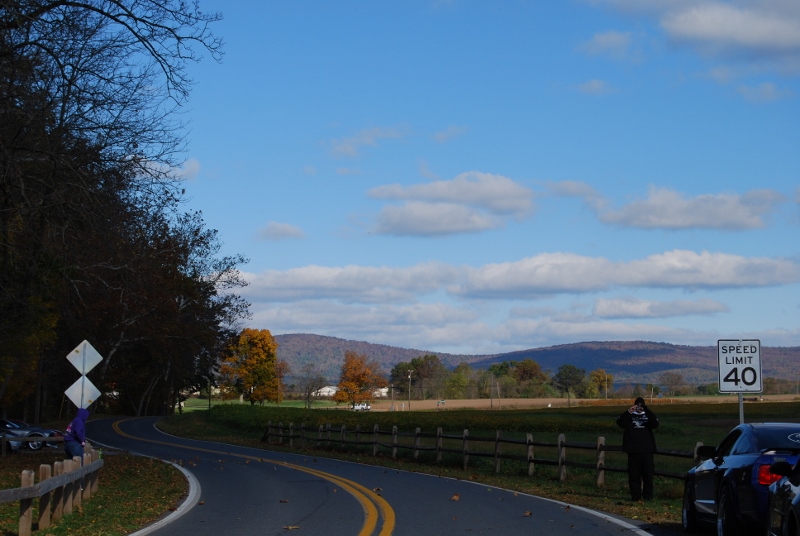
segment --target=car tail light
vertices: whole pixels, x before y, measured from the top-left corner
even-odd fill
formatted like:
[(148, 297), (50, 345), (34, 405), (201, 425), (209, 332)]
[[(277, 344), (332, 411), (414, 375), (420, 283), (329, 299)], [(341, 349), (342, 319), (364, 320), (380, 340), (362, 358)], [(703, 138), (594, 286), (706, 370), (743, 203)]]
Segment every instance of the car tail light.
[(781, 478), (781, 475), (770, 473), (770, 465), (763, 464), (759, 466), (758, 473), (758, 482), (759, 484), (767, 486), (777, 481)]

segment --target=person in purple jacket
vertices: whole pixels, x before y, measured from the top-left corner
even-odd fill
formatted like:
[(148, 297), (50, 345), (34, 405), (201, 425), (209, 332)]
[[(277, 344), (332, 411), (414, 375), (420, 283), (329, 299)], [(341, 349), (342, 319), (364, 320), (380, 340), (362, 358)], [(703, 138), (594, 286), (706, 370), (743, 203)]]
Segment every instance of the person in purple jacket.
[(75, 456), (83, 457), (85, 442), (85, 424), (89, 414), (88, 409), (80, 408), (77, 412), (76, 416), (68, 426), (64, 434), (65, 452), (68, 458), (71, 459)]

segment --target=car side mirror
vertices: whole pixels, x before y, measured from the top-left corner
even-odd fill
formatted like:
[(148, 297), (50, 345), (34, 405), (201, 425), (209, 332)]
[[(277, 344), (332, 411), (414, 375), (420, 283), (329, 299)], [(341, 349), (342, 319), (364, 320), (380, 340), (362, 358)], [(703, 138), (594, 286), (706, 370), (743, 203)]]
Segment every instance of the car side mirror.
[(716, 447), (704, 445), (697, 448), (697, 455), (699, 459), (704, 460), (710, 459), (716, 457)]

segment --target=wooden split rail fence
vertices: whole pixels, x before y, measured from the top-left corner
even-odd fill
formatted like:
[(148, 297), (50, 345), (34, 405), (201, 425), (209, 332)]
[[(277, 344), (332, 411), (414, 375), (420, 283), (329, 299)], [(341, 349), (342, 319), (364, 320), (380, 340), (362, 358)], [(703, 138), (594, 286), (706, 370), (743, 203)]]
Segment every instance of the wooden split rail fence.
[[(527, 475), (534, 475), (535, 464), (556, 466), (560, 481), (565, 480), (567, 467), (596, 470), (597, 486), (605, 485), (605, 472), (627, 472), (627, 468), (606, 466), (605, 452), (622, 452), (622, 445), (607, 445), (604, 437), (598, 437), (596, 443), (567, 441), (564, 433), (559, 434), (556, 443), (534, 441), (532, 433), (527, 433), (525, 439), (504, 438), (501, 431), (497, 431), (494, 437), (471, 436), (466, 428), (461, 435), (445, 435), (439, 427), (435, 434), (422, 432), (419, 427), (412, 433), (401, 433), (395, 425), (391, 430), (380, 430), (376, 424), (372, 431), (365, 431), (356, 426), (354, 430), (347, 430), (345, 424), (336, 429), (329, 424), (320, 426), (316, 431), (308, 431), (304, 424), (297, 428), (291, 423), (286, 427), (281, 423), (274, 424), (270, 421), (260, 441), (282, 445), (286, 444), (292, 449), (298, 440), (302, 448), (314, 442), (317, 447), (323, 446), (327, 448), (353, 446), (357, 448), (371, 447), (373, 457), (377, 456), (381, 448), (390, 450), (392, 458), (396, 458), (399, 449), (411, 450), (413, 459), (418, 460), (421, 452), (433, 452), (437, 463), (441, 462), (444, 454), (459, 454), (463, 460), (463, 470), (467, 470), (471, 457), (493, 458), (495, 472), (500, 473), (502, 460), (520, 461), (527, 464)], [(695, 463), (699, 460), (697, 449), (704, 444), (699, 441), (691, 451), (657, 450), (656, 455), (689, 459)], [(596, 451), (594, 464), (567, 460), (567, 448)], [(535, 447), (556, 448), (556, 459), (535, 458)], [(686, 472), (656, 471), (655, 475), (683, 480)], [(525, 454), (504, 454), (503, 445), (515, 445), (518, 451), (523, 447)], [(478, 443), (493, 444), (493, 450), (479, 450), (471, 448)], [(461, 443), (460, 448), (445, 448), (444, 441)], [(391, 442), (383, 442), (381, 438), (391, 437)]]
[(35, 472), (31, 470), (22, 471), (20, 488), (5, 490), (0, 490), (0, 503), (20, 502), (19, 536), (31, 536), (33, 525), (33, 500), (38, 499), (38, 511), (37, 530), (45, 529), (81, 507), (83, 501), (88, 501), (98, 488), (98, 473), (103, 464), (99, 451), (87, 447), (82, 460), (77, 456), (72, 459), (55, 462), (53, 466), (42, 464), (39, 468), (39, 482), (35, 483)]

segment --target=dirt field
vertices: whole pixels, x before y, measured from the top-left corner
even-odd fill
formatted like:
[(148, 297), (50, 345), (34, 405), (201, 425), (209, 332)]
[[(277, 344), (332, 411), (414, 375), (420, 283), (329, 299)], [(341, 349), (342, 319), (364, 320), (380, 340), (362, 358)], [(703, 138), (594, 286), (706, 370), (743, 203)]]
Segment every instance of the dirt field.
[[(567, 407), (567, 398), (540, 398), (538, 399), (481, 399), (447, 400), (443, 402), (435, 400), (411, 400), (410, 409), (416, 411), (422, 410), (472, 409), (515, 409), (557, 407)], [(738, 395), (726, 395), (722, 396), (666, 398), (656, 399), (649, 403), (655, 405), (693, 403), (738, 403)], [(599, 400), (595, 399), (572, 399), (572, 405), (597, 405), (624, 406), (632, 403), (632, 400), (620, 399)], [(800, 399), (797, 395), (773, 395), (764, 397), (752, 396), (745, 397), (746, 403), (757, 403), (757, 400), (770, 402), (793, 401)], [(372, 411), (391, 411), (392, 401), (382, 399), (372, 402)], [(394, 400), (395, 411), (407, 411), (409, 407), (409, 400)]]

